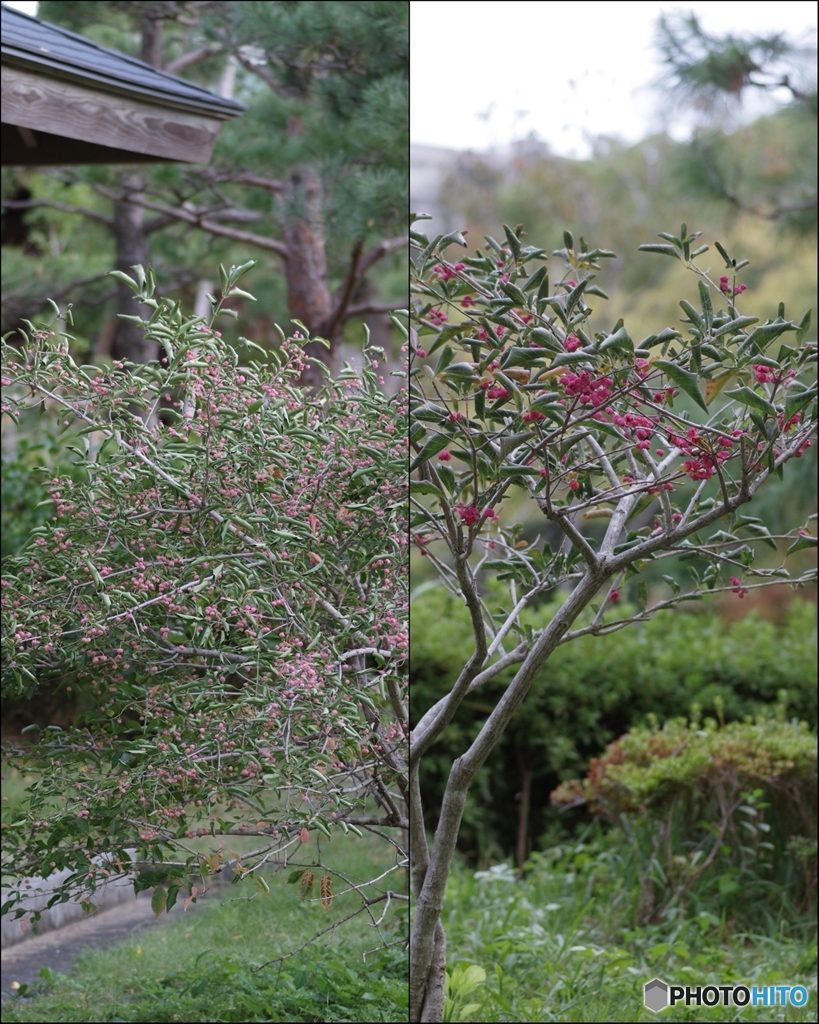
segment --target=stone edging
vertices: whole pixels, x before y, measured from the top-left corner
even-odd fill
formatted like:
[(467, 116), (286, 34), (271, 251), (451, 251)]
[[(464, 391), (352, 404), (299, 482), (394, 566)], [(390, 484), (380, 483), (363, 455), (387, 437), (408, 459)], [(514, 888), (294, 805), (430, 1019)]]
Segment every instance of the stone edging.
[[(46, 880), (39, 876), (34, 876), (24, 881), (22, 888), (30, 893), (8, 913), (0, 918), (0, 948), (4, 949), (24, 940), (33, 934), (32, 929), (31, 915), (39, 910), (42, 916), (36, 926), (39, 934), (58, 928), (87, 916), (81, 905), (79, 886), (72, 887), (69, 901), (56, 904), (48, 910), (47, 904), (53, 893), (54, 887), (62, 883), (74, 872), (69, 868), (53, 872)], [(133, 871), (129, 870), (99, 884), (94, 894), (90, 897), (99, 910), (107, 909), (126, 900), (134, 898)], [(91, 858), (96, 865), (111, 863), (113, 855), (105, 854)], [(4, 886), (2, 890), (2, 903), (6, 902), (12, 890)], [(126, 853), (132, 861), (136, 859), (136, 849), (127, 849)], [(14, 911), (21, 907), (27, 911), (25, 916), (15, 917)]]

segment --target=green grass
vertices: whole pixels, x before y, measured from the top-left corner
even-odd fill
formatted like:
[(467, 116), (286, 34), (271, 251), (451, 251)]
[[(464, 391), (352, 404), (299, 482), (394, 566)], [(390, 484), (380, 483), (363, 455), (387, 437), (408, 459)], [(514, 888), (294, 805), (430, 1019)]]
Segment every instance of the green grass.
[[(383, 874), (379, 882), (362, 890), (370, 898), (380, 890), (405, 891), (406, 871), (388, 871), (395, 862), (393, 848), (376, 837), (337, 834), (330, 840), (313, 836), (285, 870), (264, 875), (271, 891), (268, 896), (250, 880), (238, 881), (212, 897), (190, 917), (176, 920), (109, 949), (87, 951), (76, 962), (70, 978), (46, 970), (35, 988), (3, 1004), (3, 1021), (405, 1021), (407, 1016), (406, 902), (393, 900), (387, 912), (382, 902), (345, 923), (341, 922), (361, 906), (360, 897), (333, 875), (334, 904), (325, 910), (317, 899), (321, 868), (311, 867), (317, 879), (312, 900), (301, 901), (296, 883), (287, 884), (293, 868), (314, 862), (320, 852), (322, 862), (358, 885)], [(4, 773), (5, 816), (24, 807), (26, 779), (7, 769)], [(225, 848), (241, 852), (256, 844), (251, 836), (224, 839)], [(287, 959), (254, 972), (254, 968), (297, 949), (322, 930), (325, 935)], [(213, 840), (191, 840), (188, 845), (211, 847)]]
[[(658, 1019), (643, 1007), (643, 985), (656, 976), (670, 985), (806, 985), (810, 997), (804, 1008), (676, 1007), (662, 1011), (663, 1021), (816, 1021), (816, 946), (815, 912), (807, 920), (796, 917), (791, 908), (774, 919), (738, 902), (731, 910), (693, 900), (657, 925), (635, 926), (638, 888), (622, 837), (599, 832), (592, 843), (575, 842), (531, 859), (522, 882), (508, 864), (498, 865), (485, 872), (472, 872), (457, 864), (449, 880), (445, 910), (449, 970), (474, 964), (486, 970), (486, 981), (469, 992), (451, 1016), (451, 1020), (643, 1022)], [(463, 1015), (463, 1003), (477, 1004), (471, 1014)]]

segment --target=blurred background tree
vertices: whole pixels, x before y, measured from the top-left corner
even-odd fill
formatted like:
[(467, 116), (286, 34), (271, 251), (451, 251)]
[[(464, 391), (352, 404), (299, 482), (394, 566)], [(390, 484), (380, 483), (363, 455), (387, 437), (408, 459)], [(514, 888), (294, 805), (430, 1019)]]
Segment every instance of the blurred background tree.
[[(262, 257), (249, 286), (261, 301), (253, 310), (242, 310), (244, 327), (258, 341), (273, 340), (272, 323), (297, 319), (332, 347), (308, 346), (308, 353), (338, 369), (344, 335), (361, 339), (360, 321), (367, 321), (377, 343), (395, 344), (385, 311), (406, 304), (405, 212), (407, 204), (408, 75), (408, 5), (405, 0), (357, 3), (120, 2), (99, 4), (50, 0), (39, 4), (39, 17), (247, 104), (248, 112), (221, 132), (210, 166), (163, 164), (147, 168), (82, 167), (40, 172), (14, 168), (2, 172), (5, 216), (27, 209), (28, 237), (22, 247), (9, 227), (4, 228), (3, 321), (4, 333), (38, 314), (47, 295), (97, 310), (95, 316), (83, 316), (81, 346), (95, 355), (146, 361), (157, 354), (147, 349), (138, 326), (116, 320), (116, 312), (137, 313), (124, 286), (114, 289), (104, 273), (149, 261), (185, 304), (207, 310), (205, 298), (216, 265)], [(322, 373), (311, 369), (305, 382), (317, 384)]]
[[(499, 236), (502, 224), (524, 224), (527, 243), (553, 250), (563, 247), (563, 228), (617, 254), (617, 258), (603, 261), (596, 281), (610, 299), (594, 299), (594, 328), (609, 332), (621, 316), (635, 340), (681, 323), (680, 286), (691, 287), (672, 260), (653, 260), (636, 251), (641, 242), (656, 241), (657, 230), (677, 230), (681, 222), (705, 233), (701, 242), (721, 241), (734, 256), (751, 261), (740, 277), (748, 287), (741, 311), (774, 320), (784, 300), (786, 316), (798, 321), (806, 310), (816, 308), (816, 203), (817, 137), (815, 52), (779, 37), (706, 36), (694, 15), (664, 16), (657, 21), (656, 44), (667, 70), (654, 84), (658, 105), (684, 105), (693, 121), (690, 141), (679, 142), (660, 132), (630, 146), (606, 135), (594, 138), (592, 159), (578, 160), (554, 155), (546, 144), (532, 138), (514, 144), (505, 152), (442, 154), (439, 192), (420, 196), (413, 184), (411, 207), (422, 212), (428, 198), (441, 222), (466, 232), (470, 250), (479, 248), (485, 235)], [(811, 447), (787, 480), (772, 480), (755, 501), (750, 514), (763, 517), (775, 533), (792, 529), (816, 511), (817, 447)], [(772, 93), (780, 108), (744, 124), (738, 121), (743, 97), (756, 89)], [(765, 616), (778, 617), (792, 595), (785, 585), (748, 601)], [(541, 521), (528, 521), (521, 501), (523, 533), (529, 540), (537, 533), (554, 542)], [(415, 556), (411, 573), (416, 582), (428, 577), (424, 560)], [(816, 312), (808, 336), (816, 338)], [(712, 270), (723, 264), (715, 252)], [(653, 567), (645, 575), (650, 588)], [(593, 535), (594, 523), (583, 528)], [(654, 582), (661, 586), (659, 567)]]
[[(694, 195), (723, 200), (735, 208), (777, 223), (785, 230), (798, 234), (816, 233), (816, 174), (817, 124), (816, 49), (794, 45), (782, 33), (769, 36), (709, 36), (702, 28), (695, 13), (660, 15), (656, 42), (667, 70), (659, 84), (665, 96), (704, 115), (689, 146), (677, 153), (677, 172)], [(779, 119), (781, 130), (768, 136), (761, 163), (744, 159), (748, 155), (724, 133), (725, 122), (741, 108), (745, 95), (755, 90), (773, 93), (786, 104)]]

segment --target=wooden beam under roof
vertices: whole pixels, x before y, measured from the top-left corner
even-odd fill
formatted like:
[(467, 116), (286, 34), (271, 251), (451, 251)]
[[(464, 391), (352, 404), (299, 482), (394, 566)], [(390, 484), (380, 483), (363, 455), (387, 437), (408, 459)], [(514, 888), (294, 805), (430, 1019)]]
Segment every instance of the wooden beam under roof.
[(178, 162), (208, 163), (223, 120), (241, 115), (246, 107), (216, 95), (194, 84), (157, 70), (140, 61), (92, 43), (82, 37), (2, 5), (2, 165), (44, 166), (53, 164)]

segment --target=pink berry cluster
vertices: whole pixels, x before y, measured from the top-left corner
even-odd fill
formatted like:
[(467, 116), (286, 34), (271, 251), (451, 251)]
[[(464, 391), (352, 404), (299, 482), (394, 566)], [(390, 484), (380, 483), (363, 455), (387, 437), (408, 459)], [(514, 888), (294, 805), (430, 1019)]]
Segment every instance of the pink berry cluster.
[[(728, 277), (724, 275), (720, 277), (720, 289), (724, 294), (729, 294), (731, 290)], [(747, 285), (743, 284), (733, 287), (733, 294), (736, 295), (741, 294), (747, 289)]]
[(655, 421), (642, 415), (629, 412), (622, 416), (607, 408), (607, 412), (611, 411), (613, 423), (619, 427), (623, 427), (632, 432), (637, 442), (635, 447), (639, 450), (648, 450), (650, 446), (650, 439), (655, 429)]
[(456, 277), (459, 272), (465, 269), (465, 264), (461, 262), (455, 264), (450, 268), (443, 265), (436, 265), (433, 272), (441, 278), (441, 280), (445, 282)]
[(591, 405), (597, 408), (605, 404), (611, 396), (613, 384), (613, 379), (609, 377), (602, 377), (594, 380), (588, 370), (581, 370), (579, 374), (567, 374), (563, 376), (561, 382), (567, 396), (579, 396), (580, 402), (585, 405)]
[(740, 598), (744, 598), (749, 593), (749, 589), (741, 586), (740, 580), (736, 576), (731, 576), (730, 581), (734, 593)]
[(669, 433), (669, 443), (686, 453), (695, 457), (685, 461), (683, 467), (686, 474), (694, 481), (709, 480), (715, 471), (717, 465), (725, 461), (730, 456), (735, 437), (741, 436), (741, 431), (734, 431), (732, 438), (721, 436), (717, 438), (718, 451), (714, 454), (704, 446), (703, 441), (695, 427), (690, 427), (685, 438)]

